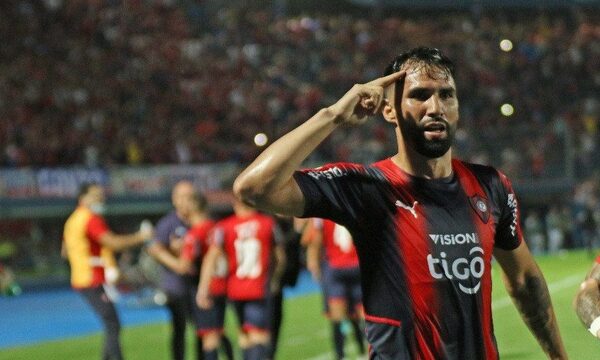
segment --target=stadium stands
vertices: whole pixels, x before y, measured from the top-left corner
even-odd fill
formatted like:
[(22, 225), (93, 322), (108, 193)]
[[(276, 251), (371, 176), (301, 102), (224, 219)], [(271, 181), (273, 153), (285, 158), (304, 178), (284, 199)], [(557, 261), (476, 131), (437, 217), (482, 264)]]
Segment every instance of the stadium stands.
[[(0, 165), (10, 167), (75, 165), (95, 166), (236, 161), (250, 161), (258, 151), (252, 140), (258, 131), (276, 137), (330, 102), (353, 84), (376, 77), (399, 50), (423, 43), (441, 47), (458, 61), (462, 127), (456, 147), (461, 157), (498, 166), (513, 178), (587, 176), (600, 164), (597, 96), (600, 66), (599, 30), (591, 15), (574, 10), (562, 14), (538, 12), (533, 18), (505, 12), (483, 13), (461, 12), (405, 17), (400, 12), (377, 19), (336, 13), (313, 16), (282, 16), (268, 10), (246, 9), (230, 1), (227, 8), (213, 9), (188, 2), (162, 1), (149, 2), (135, 1), (25, 1), (2, 3), (5, 14), (0, 30), (8, 35), (0, 49), (0, 136), (1, 142)], [(319, 152), (315, 161), (338, 159), (365, 162), (390, 152), (391, 130), (382, 122), (372, 122), (370, 126), (335, 135)], [(500, 106), (505, 103), (514, 106), (513, 116), (502, 116)], [(503, 38), (511, 41), (504, 43), (505, 52), (498, 46)]]

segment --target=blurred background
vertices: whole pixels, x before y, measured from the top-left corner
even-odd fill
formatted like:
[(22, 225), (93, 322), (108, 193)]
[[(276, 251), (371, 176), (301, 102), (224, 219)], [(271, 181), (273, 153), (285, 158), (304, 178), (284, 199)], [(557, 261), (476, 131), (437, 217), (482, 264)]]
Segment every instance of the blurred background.
[[(0, 2), (0, 261), (25, 292), (68, 286), (68, 265), (60, 254), (64, 220), (73, 209), (78, 185), (89, 180), (106, 185), (109, 195), (107, 220), (116, 232), (134, 231), (142, 218), (156, 219), (170, 209), (170, 188), (177, 180), (190, 179), (209, 196), (215, 216), (229, 212), (226, 194), (235, 175), (267, 145), (337, 99), (353, 85), (380, 76), (388, 62), (398, 53), (421, 44), (440, 48), (456, 62), (461, 119), (454, 154), (464, 160), (497, 166), (512, 179), (522, 206), (522, 218), (527, 241), (535, 254), (558, 253), (565, 250), (600, 248), (600, 0), (409, 1), (399, 0), (261, 0), (251, 1), (229, 0), (13, 0)], [(335, 132), (305, 164), (311, 167), (335, 160), (365, 163), (392, 155), (395, 148), (393, 129), (378, 118), (363, 126)]]

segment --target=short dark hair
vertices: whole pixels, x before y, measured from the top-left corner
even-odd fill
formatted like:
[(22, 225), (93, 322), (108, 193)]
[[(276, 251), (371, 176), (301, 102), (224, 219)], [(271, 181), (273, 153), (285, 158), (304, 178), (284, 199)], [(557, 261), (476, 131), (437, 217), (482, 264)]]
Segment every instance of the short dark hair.
[(455, 76), (455, 64), (437, 48), (421, 47), (417, 47), (398, 55), (385, 69), (384, 75), (388, 75), (400, 71), (403, 65), (407, 63), (422, 64), (422, 65), (430, 76), (435, 74), (429, 70), (433, 68), (441, 69), (449, 74), (454, 78)]
[(94, 187), (100, 186), (100, 184), (95, 182), (83, 182), (79, 187), (77, 197), (78, 200), (81, 200), (82, 197), (88, 194), (90, 190)]

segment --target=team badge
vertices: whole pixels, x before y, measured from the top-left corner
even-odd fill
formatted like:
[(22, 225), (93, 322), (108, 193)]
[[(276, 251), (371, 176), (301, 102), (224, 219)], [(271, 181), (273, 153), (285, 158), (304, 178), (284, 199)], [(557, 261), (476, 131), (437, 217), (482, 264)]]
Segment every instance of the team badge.
[(478, 195), (474, 196), (470, 198), (470, 203), (473, 208), (483, 222), (487, 224), (490, 215), (489, 210), (488, 202), (487, 199)]

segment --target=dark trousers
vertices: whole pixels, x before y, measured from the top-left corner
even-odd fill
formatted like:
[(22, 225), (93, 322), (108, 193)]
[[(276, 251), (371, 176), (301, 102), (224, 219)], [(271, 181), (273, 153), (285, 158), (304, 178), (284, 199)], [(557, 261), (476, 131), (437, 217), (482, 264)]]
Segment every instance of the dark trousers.
[(268, 356), (269, 359), (275, 359), (275, 355), (277, 350), (278, 343), (280, 330), (283, 317), (283, 291), (279, 291), (278, 293), (272, 294), (269, 299), (270, 304), (271, 318), (270, 328), (271, 332), (271, 342), (269, 351)]
[(119, 339), (120, 331), (120, 322), (113, 303), (110, 300), (106, 294), (102, 286), (97, 286), (99, 287), (87, 288), (78, 290), (79, 292), (93, 309), (96, 314), (101, 318), (104, 329), (104, 342), (102, 360), (123, 360)]
[[(192, 304), (188, 295), (179, 295), (167, 294), (167, 303), (166, 305), (171, 315), (172, 329), (171, 348), (173, 360), (183, 360), (185, 357), (185, 332), (187, 323), (187, 319), (193, 320), (192, 311), (193, 311), (192, 307), (196, 304)], [(198, 360), (202, 360), (203, 358), (202, 342), (200, 337), (196, 336), (196, 352)]]

